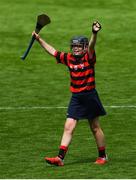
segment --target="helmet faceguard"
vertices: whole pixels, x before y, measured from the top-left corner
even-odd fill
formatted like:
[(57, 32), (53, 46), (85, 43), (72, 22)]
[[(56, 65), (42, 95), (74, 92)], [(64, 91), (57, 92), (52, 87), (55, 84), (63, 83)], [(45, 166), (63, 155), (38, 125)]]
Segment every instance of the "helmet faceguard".
[(88, 38), (87, 38), (84, 36), (75, 36), (77, 37), (73, 37), (71, 40), (70, 47), (72, 51), (73, 49), (73, 47), (78, 47), (82, 48), (82, 51), (80, 55), (77, 55), (73, 53), (73, 55), (77, 57), (77, 56), (80, 57), (84, 55), (88, 47), (89, 41), (88, 43)]

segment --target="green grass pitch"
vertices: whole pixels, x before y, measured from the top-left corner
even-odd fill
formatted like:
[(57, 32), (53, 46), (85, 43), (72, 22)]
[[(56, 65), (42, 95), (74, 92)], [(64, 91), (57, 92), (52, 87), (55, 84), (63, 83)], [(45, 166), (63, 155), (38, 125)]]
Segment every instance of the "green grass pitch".
[[(136, 63), (135, 49), (136, 39), (135, 35), (136, 25), (135, 21), (136, 13), (136, 1), (132, 0), (94, 0), (71, 0), (67, 1), (61, 0), (1, 0), (0, 3), (0, 178), (3, 179), (15, 178), (19, 179), (23, 178), (38, 179), (72, 179), (76, 178), (85, 179), (105, 179), (103, 178), (115, 179), (136, 178), (136, 133), (135, 129), (136, 117), (136, 69), (135, 71)], [(96, 83), (99, 94), (108, 114), (106, 117), (101, 118), (101, 125), (105, 133), (107, 145), (107, 151), (109, 158), (109, 163), (104, 166), (96, 166), (93, 163), (97, 155), (97, 151), (95, 143), (86, 121), (79, 122), (67, 155), (65, 159), (65, 167), (53, 167), (46, 164), (43, 160), (44, 156), (53, 156), (57, 155), (64, 124), (65, 120), (66, 108), (58, 109), (54, 108), (46, 109), (39, 108), (42, 107), (67, 107), (70, 95), (69, 88), (69, 77), (68, 70), (62, 65), (57, 65), (54, 59), (44, 52), (44, 51), (36, 42), (33, 46), (26, 60), (22, 61), (20, 58), (27, 46), (34, 28), (37, 15), (42, 13), (46, 13), (51, 17), (52, 23), (43, 29), (40, 34), (45, 39), (57, 49), (67, 51), (69, 51), (69, 41), (72, 36), (82, 34), (90, 37), (91, 25), (94, 20), (99, 20), (102, 25), (102, 29), (98, 36), (96, 48), (97, 57), (96, 72)], [(115, 108), (111, 108), (112, 105), (121, 107)], [(29, 107), (25, 109), (20, 107)], [(39, 107), (34, 109), (30, 107)]]

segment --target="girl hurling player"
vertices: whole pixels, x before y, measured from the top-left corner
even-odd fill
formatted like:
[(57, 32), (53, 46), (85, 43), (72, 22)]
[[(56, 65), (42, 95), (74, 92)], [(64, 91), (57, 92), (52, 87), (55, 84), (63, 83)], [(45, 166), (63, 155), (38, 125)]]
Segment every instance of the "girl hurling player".
[(96, 21), (92, 24), (92, 34), (89, 42), (85, 36), (76, 36), (71, 39), (70, 48), (71, 46), (72, 53), (61, 52), (57, 50), (45, 41), (35, 32), (32, 33), (41, 46), (51, 55), (57, 59), (57, 63), (61, 63), (67, 66), (69, 70), (71, 83), (70, 90), (72, 93), (67, 112), (67, 116), (61, 141), (58, 154), (56, 157), (44, 157), (47, 163), (59, 166), (64, 166), (64, 159), (69, 146), (71, 142), (74, 130), (79, 120), (83, 119), (87, 119), (89, 123), (90, 128), (94, 136), (98, 150), (98, 156), (94, 164), (102, 165), (107, 162), (107, 158), (105, 150), (105, 140), (103, 131), (100, 126), (99, 120), (99, 116), (105, 115), (106, 113), (95, 88), (95, 65), (96, 61), (95, 46), (98, 32), (101, 28), (100, 22)]

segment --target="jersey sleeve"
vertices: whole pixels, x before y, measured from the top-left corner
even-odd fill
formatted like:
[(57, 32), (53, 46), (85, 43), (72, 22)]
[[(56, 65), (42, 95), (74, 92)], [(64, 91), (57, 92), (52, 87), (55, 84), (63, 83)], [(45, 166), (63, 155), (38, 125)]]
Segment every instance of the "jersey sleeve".
[(89, 59), (89, 64), (91, 65), (95, 65), (96, 61), (96, 54), (94, 49), (90, 49), (90, 52), (88, 53)]
[(55, 55), (55, 57), (57, 61), (57, 63), (61, 63), (67, 65), (68, 64), (67, 61), (67, 53), (58, 51), (56, 51), (54, 57)]

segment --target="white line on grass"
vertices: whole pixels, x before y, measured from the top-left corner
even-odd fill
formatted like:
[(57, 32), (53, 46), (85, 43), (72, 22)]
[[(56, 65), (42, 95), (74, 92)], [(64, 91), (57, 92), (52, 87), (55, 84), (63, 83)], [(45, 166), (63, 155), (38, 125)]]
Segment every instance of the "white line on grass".
[(28, 106), (24, 107), (22, 106), (20, 107), (0, 107), (0, 110), (15, 110), (13, 109), (21, 110), (25, 110), (29, 109), (27, 110), (36, 109), (64, 109), (68, 107), (55, 107), (51, 106), (53, 107), (47, 106)]
[(103, 107), (110, 108), (136, 108), (136, 105), (113, 105), (109, 106), (105, 106)]
[[(41, 109), (65, 109), (68, 107), (62, 106), (26, 106), (14, 107), (9, 106), (5, 107), (0, 107), (0, 110), (26, 110)], [(106, 108), (117, 109), (120, 108), (118, 109), (123, 108), (128, 109), (132, 108), (136, 108), (136, 105), (110, 105), (108, 106), (103, 106)]]

